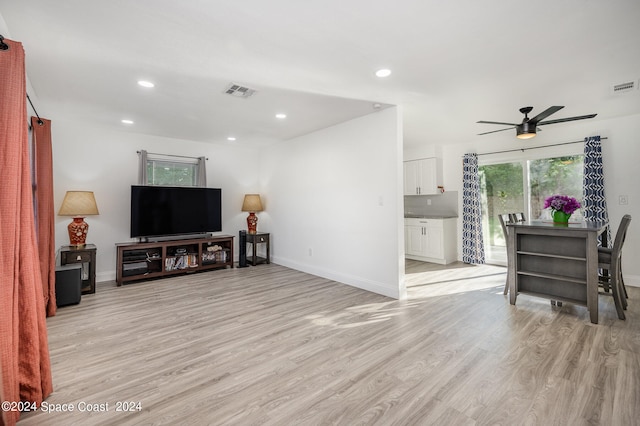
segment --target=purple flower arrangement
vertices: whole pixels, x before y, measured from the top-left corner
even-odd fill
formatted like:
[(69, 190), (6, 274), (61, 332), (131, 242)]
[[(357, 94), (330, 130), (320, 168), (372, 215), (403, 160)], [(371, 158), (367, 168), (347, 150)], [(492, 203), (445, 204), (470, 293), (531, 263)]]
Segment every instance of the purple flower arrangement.
[(544, 209), (550, 208), (554, 211), (560, 211), (570, 215), (574, 213), (578, 209), (582, 206), (575, 198), (563, 195), (553, 195), (545, 199)]

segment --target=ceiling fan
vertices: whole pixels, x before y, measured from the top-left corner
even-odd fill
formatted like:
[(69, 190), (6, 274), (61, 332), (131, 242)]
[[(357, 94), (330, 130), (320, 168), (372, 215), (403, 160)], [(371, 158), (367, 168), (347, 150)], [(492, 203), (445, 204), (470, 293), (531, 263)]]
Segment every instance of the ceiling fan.
[(536, 136), (537, 126), (593, 118), (598, 114), (593, 114), (543, 121), (541, 121), (563, 108), (565, 106), (552, 106), (547, 109), (536, 116), (532, 118), (528, 118), (528, 114), (533, 110), (533, 107), (521, 107), (519, 111), (524, 114), (524, 119), (520, 124), (512, 123), (489, 121), (479, 121), (476, 123), (507, 125), (513, 127), (481, 133), (478, 135), (483, 135), (508, 130), (515, 127), (517, 132), (517, 138), (522, 139), (528, 139)]

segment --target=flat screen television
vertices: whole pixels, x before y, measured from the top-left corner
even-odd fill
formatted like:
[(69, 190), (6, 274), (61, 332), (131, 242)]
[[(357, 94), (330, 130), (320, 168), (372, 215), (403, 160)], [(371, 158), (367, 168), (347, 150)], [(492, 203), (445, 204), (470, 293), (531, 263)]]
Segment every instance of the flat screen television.
[(199, 234), (222, 231), (222, 205), (221, 188), (148, 186), (131, 185), (131, 209), (130, 236), (134, 238), (142, 238)]

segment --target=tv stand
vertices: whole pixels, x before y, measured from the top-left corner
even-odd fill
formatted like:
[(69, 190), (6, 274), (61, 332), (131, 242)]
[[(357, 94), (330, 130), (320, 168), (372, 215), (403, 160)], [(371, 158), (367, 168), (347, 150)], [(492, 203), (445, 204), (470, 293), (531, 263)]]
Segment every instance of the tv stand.
[(184, 240), (201, 239), (208, 238), (212, 235), (208, 233), (199, 233), (197, 234), (185, 234), (181, 235), (161, 236), (143, 237), (139, 238), (138, 243), (147, 243), (168, 242)]
[(116, 243), (117, 253), (116, 278), (117, 287), (128, 282), (188, 273), (233, 267), (233, 236), (225, 235), (205, 237), (186, 239), (138, 243)]

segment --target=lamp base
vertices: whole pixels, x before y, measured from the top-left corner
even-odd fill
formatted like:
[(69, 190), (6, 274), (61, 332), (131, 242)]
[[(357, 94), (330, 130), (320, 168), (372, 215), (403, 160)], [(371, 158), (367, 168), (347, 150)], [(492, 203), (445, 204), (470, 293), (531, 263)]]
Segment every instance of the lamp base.
[(87, 233), (88, 233), (89, 225), (85, 222), (83, 217), (74, 217), (72, 222), (68, 226), (68, 230), (70, 242), (71, 245), (81, 246), (85, 245)]
[(248, 233), (251, 234), (256, 234), (257, 232), (257, 225), (258, 219), (254, 212), (250, 212), (249, 216), (247, 218), (247, 223)]

